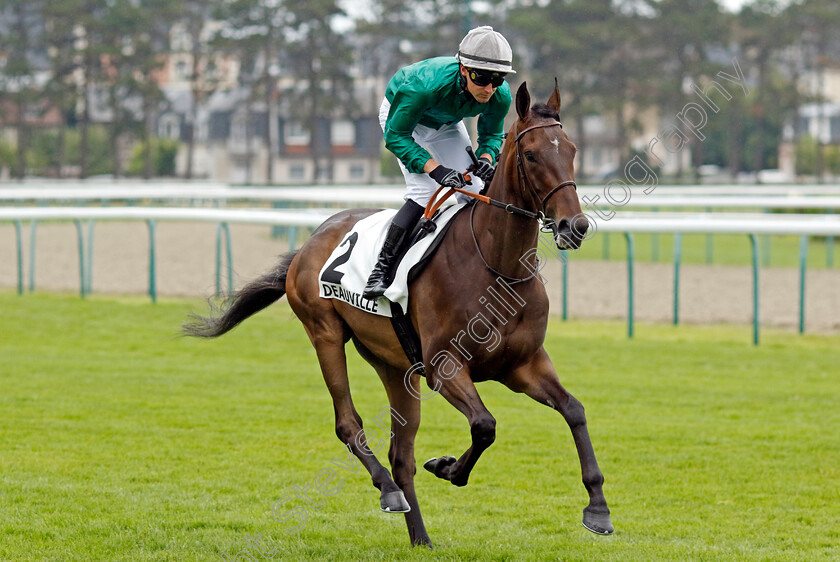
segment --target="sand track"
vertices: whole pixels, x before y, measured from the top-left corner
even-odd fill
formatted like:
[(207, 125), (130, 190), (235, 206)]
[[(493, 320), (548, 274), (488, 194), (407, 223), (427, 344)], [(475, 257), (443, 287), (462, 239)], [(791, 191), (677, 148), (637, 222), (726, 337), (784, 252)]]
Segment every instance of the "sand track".
[[(160, 222), (156, 228), (157, 291), (160, 296), (210, 296), (215, 290), (216, 226), (210, 224)], [(685, 265), (681, 267), (680, 296), (680, 322), (749, 324), (752, 320), (752, 279), (749, 267)], [(100, 294), (144, 294), (148, 288), (149, 235), (145, 223), (100, 222), (95, 227), (93, 259), (93, 292)], [(569, 317), (576, 318), (622, 319), (627, 315), (627, 270), (625, 263), (572, 260), (569, 267)], [(37, 228), (35, 291), (79, 292), (78, 246), (75, 226), (67, 223), (40, 223)], [(287, 250), (287, 242), (270, 237), (271, 228), (266, 226), (231, 225), (235, 288), (268, 269), (276, 258)], [(798, 324), (799, 272), (791, 268), (762, 268), (760, 274), (760, 320), (762, 325), (795, 329)], [(671, 322), (673, 311), (673, 266), (665, 263), (637, 263), (635, 271), (635, 316), (638, 321)], [(823, 332), (840, 330), (840, 270), (809, 270), (807, 274), (806, 331)], [(14, 229), (8, 223), (0, 229), (0, 287), (14, 290), (17, 285), (17, 262)], [(544, 269), (553, 314), (561, 311), (561, 265), (554, 259)], [(23, 227), (25, 285), (29, 284), (29, 228)]]

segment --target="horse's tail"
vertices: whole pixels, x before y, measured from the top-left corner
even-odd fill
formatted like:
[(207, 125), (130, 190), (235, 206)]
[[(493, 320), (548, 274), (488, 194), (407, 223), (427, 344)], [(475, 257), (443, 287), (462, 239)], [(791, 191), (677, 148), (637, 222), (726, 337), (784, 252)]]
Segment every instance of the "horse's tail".
[(243, 321), (272, 304), (284, 296), (286, 292), (286, 281), (289, 267), (298, 251), (293, 251), (282, 256), (278, 264), (270, 271), (249, 283), (230, 297), (220, 306), (210, 302), (211, 314), (207, 316), (192, 314), (182, 327), (183, 333), (187, 335), (209, 338), (221, 336), (234, 328)]

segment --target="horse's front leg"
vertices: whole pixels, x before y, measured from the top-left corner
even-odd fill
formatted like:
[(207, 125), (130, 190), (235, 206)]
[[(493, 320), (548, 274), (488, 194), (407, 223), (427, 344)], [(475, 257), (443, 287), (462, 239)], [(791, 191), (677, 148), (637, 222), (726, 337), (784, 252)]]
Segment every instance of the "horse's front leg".
[(550, 406), (562, 414), (571, 430), (580, 460), (583, 483), (589, 494), (589, 505), (584, 509), (583, 524), (588, 530), (598, 534), (612, 534), (614, 529), (610, 517), (610, 513), (603, 491), (604, 478), (598, 465), (589, 434), (583, 405), (563, 387), (547, 353), (542, 348), (536, 358), (526, 365), (516, 370), (502, 382), (516, 392), (523, 392), (540, 403)]
[(437, 378), (431, 382), (435, 385), (440, 383), (439, 392), (446, 400), (467, 417), (470, 427), (472, 440), (470, 446), (464, 454), (457, 459), (453, 457), (432, 458), (424, 464), (425, 468), (440, 478), (451, 481), (455, 486), (465, 486), (468, 482), (470, 473), (481, 455), (495, 440), (495, 419), (484, 406), (466, 369), (459, 370), (451, 379)]

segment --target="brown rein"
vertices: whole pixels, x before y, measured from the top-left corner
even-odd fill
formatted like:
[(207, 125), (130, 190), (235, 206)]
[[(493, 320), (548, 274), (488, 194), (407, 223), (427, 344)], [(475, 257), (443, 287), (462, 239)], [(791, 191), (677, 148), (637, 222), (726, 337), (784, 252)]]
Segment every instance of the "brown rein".
[[(493, 199), (487, 196), (471, 192), (461, 188), (451, 188), (438, 200), (438, 196), (445, 186), (440, 186), (435, 192), (426, 207), (423, 217), (430, 220), (445, 201), (456, 192), (475, 199), (484, 203), (501, 208), (510, 214), (518, 214), (531, 219), (538, 219), (545, 222), (545, 210), (548, 200), (557, 192), (567, 186), (577, 187), (574, 179), (562, 182), (546, 195), (541, 201), (541, 210), (537, 212), (529, 211), (516, 206)], [(536, 129), (563, 125), (559, 122), (537, 124), (527, 128), (520, 132), (516, 132), (516, 124), (514, 124), (516, 159), (516, 165), (520, 180), (523, 184), (529, 188), (529, 192), (533, 198), (534, 192), (531, 182), (524, 168), (521, 155), (519, 141), (527, 133)], [(468, 182), (471, 178), (469, 174), (463, 175)]]

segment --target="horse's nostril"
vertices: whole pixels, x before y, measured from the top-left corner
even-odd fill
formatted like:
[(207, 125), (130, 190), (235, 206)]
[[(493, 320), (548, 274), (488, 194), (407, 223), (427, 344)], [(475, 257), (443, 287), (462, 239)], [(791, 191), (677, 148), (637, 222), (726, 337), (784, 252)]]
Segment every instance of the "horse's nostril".
[(575, 235), (580, 237), (581, 239), (585, 237), (586, 232), (588, 231), (589, 223), (588, 219), (584, 215), (580, 214), (573, 218), (571, 228)]
[(579, 246), (579, 239), (570, 227), (569, 220), (563, 219), (559, 221), (558, 220), (555, 231), (555, 241), (559, 248), (563, 249), (576, 248)]

